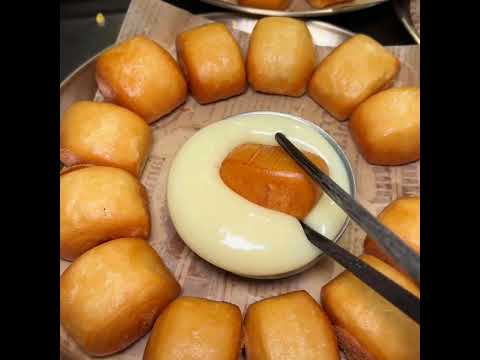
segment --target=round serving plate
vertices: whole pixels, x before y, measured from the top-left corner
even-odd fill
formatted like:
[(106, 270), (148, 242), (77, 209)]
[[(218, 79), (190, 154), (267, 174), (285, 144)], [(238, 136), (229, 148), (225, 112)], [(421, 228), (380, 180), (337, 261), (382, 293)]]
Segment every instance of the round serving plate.
[(321, 9), (316, 9), (310, 6), (307, 0), (293, 0), (287, 10), (272, 10), (249, 7), (239, 5), (236, 0), (200, 0), (206, 3), (226, 9), (251, 15), (270, 16), (308, 17), (317, 17), (334, 15), (361, 10), (386, 2), (387, 0), (355, 0), (342, 3), (329, 7)]
[[(177, 275), (182, 278), (182, 284), (188, 291), (186, 295), (214, 298), (232, 302), (244, 309), (250, 304), (263, 298), (295, 290), (304, 289), (310, 293), (318, 294), (320, 287), (343, 269), (324, 255), (320, 266), (312, 267), (320, 258), (315, 259), (315, 263), (306, 265), (310, 270), (302, 269), (303, 273), (299, 276), (275, 281), (249, 280), (226, 273), (210, 265), (204, 260), (199, 261), (187, 251), (182, 251), (183, 247), (175, 248), (182, 242), (178, 241), (170, 247), (166, 247), (164, 260), (176, 264), (180, 263)], [(74, 70), (60, 85), (60, 114), (74, 102), (82, 100), (93, 100), (97, 91), (95, 76), (95, 62), (99, 53)], [(329, 47), (336, 47), (355, 34), (341, 28), (319, 21), (306, 21), (316, 46)], [(359, 193), (365, 196), (365, 183), (375, 183), (379, 177), (383, 179), (388, 176), (377, 167), (373, 168), (365, 166), (359, 170), (359, 163), (356, 157), (349, 157), (355, 169), (356, 178), (352, 181), (355, 192), (355, 179), (359, 187)], [(256, 18), (247, 18), (225, 13), (211, 13), (203, 15), (212, 20), (225, 23), (235, 30), (251, 33), (257, 20)], [(91, 358), (82, 353), (65, 331), (61, 329), (61, 359), (87, 360)], [(108, 358), (118, 360), (141, 359), (148, 337), (145, 336), (125, 351)], [(391, 192), (396, 186), (391, 186), (394, 176), (391, 180), (381, 180), (380, 188), (374, 188), (366, 195), (372, 198), (371, 210), (388, 199), (384, 196), (387, 181)], [(358, 253), (361, 242), (356, 241), (361, 237), (351, 225), (343, 238), (354, 253)], [(352, 147), (342, 144), (342, 127), (333, 121), (329, 123), (325, 122), (325, 128), (341, 145), (345, 152)], [(159, 192), (155, 196), (154, 205), (164, 204)], [(165, 178), (155, 174), (155, 184), (165, 182)], [(174, 232), (166, 225), (165, 239), (173, 237), (168, 231)], [(160, 220), (159, 210), (155, 209), (155, 218)], [(304, 119), (311, 120), (314, 116), (305, 114)], [(159, 161), (155, 166), (161, 167), (163, 163)], [(338, 132), (330, 131), (338, 126)], [(411, 171), (401, 176), (410, 176)], [(183, 136), (181, 130), (178, 137)], [(177, 255), (180, 248), (181, 254)]]
[(394, 5), (397, 15), (408, 31), (417, 43), (420, 44), (420, 0), (394, 0)]

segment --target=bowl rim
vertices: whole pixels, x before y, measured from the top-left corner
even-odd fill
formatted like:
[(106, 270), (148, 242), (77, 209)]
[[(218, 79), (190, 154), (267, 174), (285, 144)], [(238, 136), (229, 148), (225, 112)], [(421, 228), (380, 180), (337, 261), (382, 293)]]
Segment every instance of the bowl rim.
[[(311, 128), (323, 137), (335, 151), (341, 160), (346, 170), (350, 189), (350, 195), (356, 200), (356, 182), (353, 169), (349, 160), (346, 154), (342, 148), (333, 137), (317, 124), (302, 117), (287, 113), (272, 111), (252, 111), (250, 112), (244, 112), (229, 116), (219, 121), (223, 121), (235, 118), (235, 119), (249, 121), (251, 115), (269, 115), (282, 116), (301, 123)], [(258, 279), (260, 280), (281, 279), (296, 275), (307, 270), (315, 265), (326, 255), (322, 251), (316, 258), (302, 267), (289, 272), (275, 275), (265, 276), (255, 276), (236, 273), (231, 273), (245, 278)], [(345, 221), (337, 234), (332, 241), (337, 244), (345, 233), (351, 221), (350, 217), (347, 215)], [(244, 119), (241, 117), (247, 117)]]

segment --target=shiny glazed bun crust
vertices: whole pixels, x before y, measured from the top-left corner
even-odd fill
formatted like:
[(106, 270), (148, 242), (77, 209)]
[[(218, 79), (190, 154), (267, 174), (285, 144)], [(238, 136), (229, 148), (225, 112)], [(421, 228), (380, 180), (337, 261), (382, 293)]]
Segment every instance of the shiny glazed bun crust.
[(247, 86), (245, 66), (239, 45), (224, 24), (214, 23), (200, 26), (188, 31), (184, 32), (177, 36), (176, 45), (179, 61), (183, 68), (193, 97), (201, 104), (209, 103), (241, 94), (245, 91)]
[(145, 350), (143, 360), (184, 360), (188, 359), (223, 360), (237, 360), (240, 354), (242, 314), (238, 306), (224, 302), (214, 301), (200, 298), (186, 297), (181, 297), (170, 304), (156, 321)]
[(293, 96), (297, 97), (303, 95), (316, 64), (316, 50), (310, 32), (303, 22), (295, 19), (284, 17), (267, 17), (258, 21), (250, 37), (247, 59), (247, 71), (248, 81), (255, 90), (264, 93)]
[(377, 165), (400, 165), (420, 160), (420, 89), (416, 87), (402, 87), (400, 88), (393, 88), (379, 92), (366, 100), (353, 113), (349, 124), (351, 135), (358, 147), (359, 151), (369, 163)]
[(96, 76), (99, 89), (107, 101), (111, 101), (134, 112), (150, 123), (171, 112), (186, 100), (188, 90), (186, 81), (180, 68), (173, 57), (164, 49), (152, 40), (142, 36), (137, 36), (115, 46), (100, 55), (96, 63)]
[[(335, 327), (340, 346), (349, 360), (420, 360), (420, 329), (419, 325), (348, 271), (345, 271), (321, 288), (321, 303)], [(406, 276), (375, 257), (362, 254), (361, 259), (374, 268), (419, 298), (420, 292), (417, 286)]]
[[(235, 148), (224, 160), (220, 168), (220, 175), (224, 183), (235, 192), (255, 204), (291, 215), (299, 219), (306, 217), (323, 193), (320, 187), (315, 184), (300, 166), (291, 158), (287, 154), (281, 147), (256, 144), (244, 144)], [(325, 173), (329, 173), (328, 166), (321, 157), (305, 151), (304, 155)]]
[[(405, 197), (397, 199), (388, 205), (377, 217), (380, 222), (387, 227), (403, 240), (410, 248), (420, 255), (420, 197)], [(373, 255), (400, 271), (404, 272), (394, 261), (374, 240), (367, 236), (364, 243), (364, 248), (365, 254)]]
[(152, 247), (144, 239), (130, 238), (121, 238), (98, 246), (88, 251), (71, 264), (62, 275), (60, 279), (60, 320), (66, 331), (85, 352), (94, 356), (103, 356), (115, 353), (124, 349), (149, 331), (158, 315), (180, 293), (180, 286)]
[(117, 105), (87, 101), (80, 101), (75, 103), (66, 110), (60, 124), (60, 159), (64, 165), (69, 166), (80, 164), (90, 164), (117, 167), (128, 171), (136, 177), (140, 176), (141, 172), (148, 157), (152, 142), (152, 131), (142, 118), (130, 111)]
[(60, 254), (63, 259), (72, 261), (86, 251), (103, 242), (122, 237), (133, 237), (148, 238), (150, 230), (150, 220), (147, 196), (143, 185), (132, 175), (126, 171), (118, 168), (97, 166), (78, 166), (72, 169), (67, 169), (61, 173), (60, 180)]
[(319, 305), (307, 292), (302, 290), (264, 299), (249, 306), (244, 322), (245, 344), (247, 359), (252, 360), (276, 359), (327, 360), (340, 360), (335, 334), (328, 318)]
[(380, 44), (370, 37), (360, 34), (352, 37), (333, 50), (317, 67), (308, 85), (308, 92), (311, 98), (338, 120), (342, 121), (347, 119), (359, 104), (370, 96), (379, 91), (392, 81), (399, 71), (400, 62)]

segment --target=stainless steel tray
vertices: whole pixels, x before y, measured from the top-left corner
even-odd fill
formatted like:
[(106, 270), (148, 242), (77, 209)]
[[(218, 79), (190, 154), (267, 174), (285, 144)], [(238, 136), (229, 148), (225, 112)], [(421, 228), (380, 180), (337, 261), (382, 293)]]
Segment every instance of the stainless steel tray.
[(288, 9), (280, 11), (255, 8), (238, 5), (236, 0), (200, 0), (203, 2), (226, 9), (251, 15), (274, 16), (305, 17), (317, 17), (333, 15), (361, 10), (362, 10), (379, 4), (389, 0), (356, 0), (322, 9), (316, 9), (310, 6), (306, 0), (292, 0), (292, 2)]
[[(81, 65), (62, 82), (60, 84), (60, 115), (71, 104), (76, 101), (93, 99), (97, 90), (95, 78), (95, 61), (98, 55), (97, 54)], [(353, 35), (353, 33), (338, 27), (319, 21), (307, 21), (306, 23), (312, 35), (314, 42), (317, 46), (336, 47)], [(222, 22), (229, 25), (233, 28), (247, 33), (251, 32), (257, 20), (256, 18), (241, 17), (235, 14), (221, 13), (202, 14), (212, 20)], [(88, 358), (70, 350), (65, 346), (61, 346), (61, 353), (60, 360), (83, 360)], [(369, 181), (374, 178), (375, 174), (369, 170), (369, 173), (364, 177)], [(344, 354), (341, 354), (341, 359), (345, 360)], [(380, 205), (371, 203), (372, 207)], [(365, 167), (361, 170), (369, 169), (369, 167)], [(381, 186), (385, 186), (382, 181)], [(141, 355), (137, 358), (141, 359)]]
[[(82, 100), (90, 100), (94, 98), (97, 88), (95, 77), (95, 62), (100, 53), (92, 57), (82, 64), (63, 81), (60, 84), (60, 114), (63, 114), (66, 109), (74, 102)], [(314, 43), (318, 46), (336, 47), (354, 34), (338, 27), (319, 21), (307, 21), (306, 24), (310, 30)], [(257, 21), (256, 18), (242, 17), (234, 14), (224, 13), (210, 13), (202, 15), (212, 20), (225, 23), (235, 29), (247, 33), (251, 33)], [(72, 350), (66, 345), (60, 345), (60, 360), (76, 360), (87, 359), (88, 357), (80, 355)], [(345, 359), (342, 353), (342, 360), (346, 360)], [(319, 256), (314, 262), (321, 258)], [(244, 359), (242, 355), (239, 360)]]
[[(419, 19), (420, 0), (394, 0), (394, 5), (397, 15), (408, 31), (417, 43), (420, 44), (420, 17)], [(412, 15), (412, 10), (411, 12), (413, 6), (418, 6), (418, 16), (413, 22)]]

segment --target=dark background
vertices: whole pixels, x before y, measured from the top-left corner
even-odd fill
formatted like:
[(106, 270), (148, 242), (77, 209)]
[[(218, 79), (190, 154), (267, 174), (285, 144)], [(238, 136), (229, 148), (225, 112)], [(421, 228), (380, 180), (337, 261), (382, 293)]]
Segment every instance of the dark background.
[[(60, 0), (60, 81), (85, 61), (115, 41), (129, 4), (131, 0)], [(404, 27), (396, 15), (392, 1), (387, 2), (370, 8), (351, 13), (312, 19), (328, 22), (356, 33), (364, 33), (373, 37), (385, 45), (402, 45), (415, 44), (413, 39)], [(211, 12), (223, 12), (227, 10), (204, 4), (197, 0), (180, 1), (176, 0), (166, 0), (170, 3), (195, 14)], [(105, 27), (98, 27), (95, 18), (98, 12), (102, 12), (106, 19)]]

